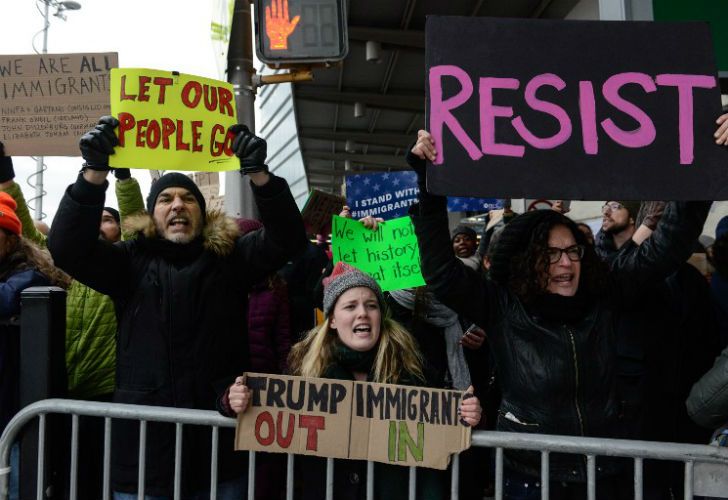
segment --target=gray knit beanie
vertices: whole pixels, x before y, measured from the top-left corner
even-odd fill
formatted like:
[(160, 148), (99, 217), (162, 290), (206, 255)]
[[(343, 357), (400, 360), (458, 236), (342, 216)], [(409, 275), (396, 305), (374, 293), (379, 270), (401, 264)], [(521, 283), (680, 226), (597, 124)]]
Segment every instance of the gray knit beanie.
[(380, 309), (384, 310), (385, 304), (383, 294), (380, 287), (372, 277), (353, 267), (343, 262), (338, 262), (334, 267), (331, 275), (323, 280), (324, 288), (323, 305), (325, 317), (329, 317), (338, 299), (343, 293), (352, 288), (361, 287), (366, 287), (372, 290), (375, 294), (379, 303)]

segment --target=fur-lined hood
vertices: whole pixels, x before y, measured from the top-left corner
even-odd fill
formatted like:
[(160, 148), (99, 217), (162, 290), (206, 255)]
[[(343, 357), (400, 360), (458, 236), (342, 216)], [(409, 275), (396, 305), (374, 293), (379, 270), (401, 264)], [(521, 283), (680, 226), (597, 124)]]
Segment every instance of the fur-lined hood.
[[(236, 240), (241, 234), (237, 224), (233, 219), (228, 217), (222, 212), (218, 210), (211, 210), (206, 212), (205, 223), (202, 234), (204, 248), (219, 256), (227, 256), (232, 252)], [(145, 211), (124, 218), (122, 224), (124, 231), (130, 233), (140, 233), (149, 239), (159, 238), (152, 216)]]

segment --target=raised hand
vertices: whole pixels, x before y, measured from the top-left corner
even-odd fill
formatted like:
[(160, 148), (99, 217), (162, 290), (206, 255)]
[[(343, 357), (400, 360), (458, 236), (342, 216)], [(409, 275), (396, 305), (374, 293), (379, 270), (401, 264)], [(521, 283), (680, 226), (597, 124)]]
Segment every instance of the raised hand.
[(296, 15), (293, 19), (289, 19), (288, 0), (272, 0), (271, 4), (265, 8), (266, 24), (266, 33), (270, 41), (270, 50), (287, 50), (288, 46), (288, 37), (295, 29), (301, 17)]

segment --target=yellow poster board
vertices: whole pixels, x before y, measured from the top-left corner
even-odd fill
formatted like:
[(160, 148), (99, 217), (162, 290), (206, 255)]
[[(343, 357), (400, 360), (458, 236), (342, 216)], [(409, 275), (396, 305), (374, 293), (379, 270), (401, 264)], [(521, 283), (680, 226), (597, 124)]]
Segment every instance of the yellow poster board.
[(120, 122), (117, 131), (120, 143), (110, 157), (110, 166), (115, 167), (166, 170), (213, 171), (235, 170), (240, 168), (239, 160), (232, 152), (232, 137), (227, 132), (228, 128), (237, 122), (233, 86), (226, 82), (174, 72), (133, 68), (120, 68), (111, 70), (110, 90), (112, 115), (118, 118)]

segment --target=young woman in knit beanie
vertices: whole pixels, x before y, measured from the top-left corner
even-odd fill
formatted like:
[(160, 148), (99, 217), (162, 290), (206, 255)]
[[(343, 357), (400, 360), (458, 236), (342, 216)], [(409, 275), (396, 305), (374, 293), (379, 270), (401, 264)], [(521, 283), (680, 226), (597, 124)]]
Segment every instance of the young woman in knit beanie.
[[(428, 286), (443, 303), (485, 330), (496, 362), (502, 395), (496, 427), (500, 431), (602, 437), (613, 437), (619, 409), (615, 394), (615, 316), (641, 300), (641, 291), (670, 275), (689, 257), (709, 211), (711, 202), (669, 202), (657, 230), (634, 251), (620, 255), (609, 270), (571, 219), (553, 210), (537, 210), (518, 216), (505, 226), (490, 253), (489, 279), (483, 279), (456, 259), (450, 244), (445, 197), (429, 194), (426, 184), (426, 160), (433, 161), (437, 158), (437, 147), (428, 131), (421, 130), (406, 159), (418, 175), (420, 203), (410, 212), (419, 242), (422, 272)], [(537, 452), (514, 450), (505, 453), (504, 499), (540, 499), (541, 455)], [(551, 498), (586, 498), (587, 466), (583, 456), (552, 453), (550, 457)], [(596, 457), (597, 498), (616, 498), (617, 461), (609, 457)]]
[[(289, 369), (292, 375), (420, 386), (426, 385), (422, 359), (415, 341), (403, 327), (388, 317), (381, 289), (372, 277), (344, 263), (337, 263), (331, 275), (325, 279), (323, 305), (326, 318), (322, 325), (311, 330), (291, 351), (289, 358)], [(334, 467), (334, 498), (363, 499), (366, 495), (366, 462), (353, 460), (337, 460)], [(375, 468), (375, 498), (381, 500), (406, 498), (408, 487), (408, 468), (376, 463)], [(299, 457), (296, 462), (301, 470), (294, 476), (302, 480), (301, 499), (319, 499), (325, 497), (326, 460), (314, 457)], [(445, 499), (445, 476), (442, 471), (419, 469), (417, 499)], [(471, 387), (459, 408), (461, 419), (468, 425), (475, 426), (480, 421), (481, 409), (478, 399), (473, 396)], [(232, 409), (238, 414), (246, 409), (250, 395), (244, 385), (230, 390), (229, 402)]]

